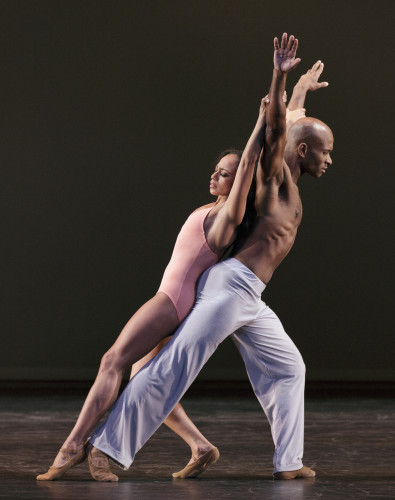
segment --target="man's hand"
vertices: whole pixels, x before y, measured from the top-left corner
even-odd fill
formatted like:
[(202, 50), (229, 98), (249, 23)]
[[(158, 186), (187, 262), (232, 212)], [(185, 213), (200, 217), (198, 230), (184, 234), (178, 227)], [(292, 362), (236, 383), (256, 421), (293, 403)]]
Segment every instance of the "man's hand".
[(281, 47), (279, 44), (278, 37), (274, 38), (274, 69), (282, 73), (287, 73), (293, 69), (298, 65), (301, 60), (300, 58), (295, 58), (298, 45), (298, 41), (292, 34), (290, 37), (288, 42), (287, 37), (287, 33), (282, 34)]
[(316, 90), (320, 88), (326, 87), (330, 84), (327, 82), (318, 82), (318, 78), (319, 79), (323, 71), (324, 67), (324, 63), (319, 60), (303, 75), (300, 78), (298, 82), (295, 87), (299, 87), (305, 91), (312, 91)]

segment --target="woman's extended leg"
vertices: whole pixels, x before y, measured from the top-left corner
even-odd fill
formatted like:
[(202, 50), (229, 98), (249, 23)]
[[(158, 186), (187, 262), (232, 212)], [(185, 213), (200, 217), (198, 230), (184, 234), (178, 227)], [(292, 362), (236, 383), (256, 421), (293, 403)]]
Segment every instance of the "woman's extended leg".
[[(62, 446), (62, 450), (71, 450), (75, 451), (81, 449), (95, 426), (107, 410), (114, 402), (117, 396), (124, 371), (135, 362), (144, 356), (165, 337), (172, 333), (179, 323), (176, 311), (172, 302), (166, 294), (159, 292), (136, 312), (125, 326), (114, 344), (103, 356), (97, 377), (89, 393), (76, 423), (73, 429)], [(65, 452), (59, 452), (53, 464), (55, 468), (63, 467), (70, 459)]]
[[(173, 474), (173, 477), (182, 478), (195, 477), (205, 470), (201, 466), (200, 462), (203, 456), (207, 458), (212, 455), (211, 464), (215, 463), (219, 457), (219, 453), (217, 449), (199, 430), (190, 419), (179, 402), (177, 404), (164, 422), (167, 426), (183, 439), (190, 447), (192, 456), (186, 467), (180, 471)], [(130, 379), (153, 358), (167, 344), (171, 337), (162, 340), (150, 353), (133, 365)]]

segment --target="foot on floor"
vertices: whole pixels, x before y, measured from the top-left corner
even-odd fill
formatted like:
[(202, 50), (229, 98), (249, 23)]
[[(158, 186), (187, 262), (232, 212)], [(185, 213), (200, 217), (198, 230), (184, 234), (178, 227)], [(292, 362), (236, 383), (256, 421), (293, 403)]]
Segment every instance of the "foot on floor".
[(57, 467), (51, 466), (48, 471), (44, 474), (39, 475), (35, 478), (39, 481), (52, 481), (61, 478), (68, 470), (84, 461), (86, 457), (86, 449), (84, 445), (82, 448), (75, 450), (70, 449), (62, 448), (59, 453), (63, 455), (63, 459), (64, 463), (61, 467)]
[(119, 480), (118, 476), (117, 476), (111, 472), (108, 457), (101, 451), (89, 443), (87, 447), (87, 451), (88, 461), (90, 472), (92, 476), (96, 481), (103, 482), (115, 482)]
[(301, 479), (306, 478), (310, 479), (315, 477), (316, 473), (311, 469), (309, 467), (303, 466), (302, 468), (294, 471), (286, 471), (278, 472), (273, 474), (274, 479), (279, 480)]
[(196, 477), (206, 470), (206, 468), (214, 464), (218, 461), (220, 455), (219, 451), (215, 446), (213, 448), (205, 452), (192, 461), (183, 469), (177, 472), (172, 474), (172, 478), (194, 478)]

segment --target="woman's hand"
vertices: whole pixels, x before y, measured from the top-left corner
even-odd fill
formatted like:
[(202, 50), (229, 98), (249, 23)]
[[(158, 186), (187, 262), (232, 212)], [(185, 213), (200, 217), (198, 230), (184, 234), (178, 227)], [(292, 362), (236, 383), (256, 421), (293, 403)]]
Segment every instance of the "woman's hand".
[(261, 100), (259, 111), (259, 115), (264, 115), (266, 108), (270, 101), (268, 94), (263, 98)]
[(316, 90), (320, 88), (326, 87), (330, 84), (327, 82), (318, 82), (318, 78), (319, 79), (323, 71), (324, 67), (324, 63), (319, 60), (303, 75), (300, 78), (298, 82), (295, 87), (299, 87), (305, 91), (312, 91)]
[[(259, 114), (262, 115), (264, 115), (267, 106), (270, 102), (269, 94), (268, 94), (263, 98), (262, 98), (259, 110)], [(287, 95), (286, 91), (284, 91), (282, 99), (282, 100), (285, 104), (287, 101)]]

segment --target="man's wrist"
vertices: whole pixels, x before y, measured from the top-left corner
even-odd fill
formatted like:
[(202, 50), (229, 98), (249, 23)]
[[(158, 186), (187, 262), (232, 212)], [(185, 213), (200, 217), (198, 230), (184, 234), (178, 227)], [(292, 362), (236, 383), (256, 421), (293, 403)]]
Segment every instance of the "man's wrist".
[(279, 69), (275, 68), (273, 70), (273, 78), (279, 80), (286, 79), (287, 75), (287, 72), (284, 72)]

